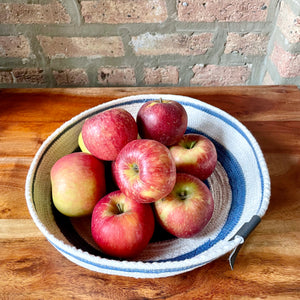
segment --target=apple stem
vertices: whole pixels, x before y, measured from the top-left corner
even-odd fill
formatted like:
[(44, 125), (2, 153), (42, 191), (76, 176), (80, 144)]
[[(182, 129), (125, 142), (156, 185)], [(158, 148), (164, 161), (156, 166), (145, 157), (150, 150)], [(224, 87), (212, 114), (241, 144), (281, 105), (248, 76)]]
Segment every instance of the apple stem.
[(161, 97), (159, 99), (159, 103), (163, 103), (161, 102), (163, 101)]
[(132, 166), (132, 169), (136, 172), (134, 173), (139, 173), (139, 168), (137, 164), (135, 162)]
[(180, 199), (183, 200), (187, 199), (187, 192), (185, 189), (183, 192), (182, 190), (179, 194)]
[(116, 205), (118, 209), (118, 214), (122, 214), (124, 212), (124, 208), (122, 204), (121, 203), (117, 203)]
[(191, 143), (187, 145), (187, 149), (191, 149), (195, 146), (196, 142), (197, 141), (192, 141)]

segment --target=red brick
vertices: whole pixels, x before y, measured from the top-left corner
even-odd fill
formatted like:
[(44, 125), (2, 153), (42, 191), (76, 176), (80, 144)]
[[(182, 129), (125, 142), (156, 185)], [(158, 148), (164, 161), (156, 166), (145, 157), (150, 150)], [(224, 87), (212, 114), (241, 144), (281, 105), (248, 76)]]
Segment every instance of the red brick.
[(300, 42), (300, 16), (297, 16), (285, 2), (283, 1), (281, 4), (280, 12), (278, 16), (277, 23), (278, 26), (280, 30), (288, 41), (293, 44), (294, 43)]
[(0, 71), (0, 84), (9, 84), (13, 83), (13, 77), (11, 72), (9, 71)]
[(38, 36), (38, 39), (46, 55), (51, 58), (83, 57), (90, 57), (94, 58), (99, 57), (117, 57), (124, 56), (124, 50), (122, 41), (120, 37), (113, 36), (111, 37), (60, 37)]
[(300, 54), (293, 54), (284, 50), (281, 46), (275, 44), (274, 48), (271, 55), (271, 59), (277, 68), (278, 71), (281, 77), (290, 78), (300, 76)]
[(30, 68), (19, 68), (9, 71), (1, 71), (0, 74), (0, 83), (13, 83), (32, 84), (41, 84), (45, 83), (45, 80), (44, 71), (40, 69)]
[(14, 69), (13, 72), (12, 71), (16, 83), (39, 84), (45, 83), (44, 71), (40, 69), (29, 68), (25, 68), (23, 69)]
[(241, 22), (245, 21), (250, 22), (254, 22), (265, 21), (267, 16), (268, 11), (268, 7), (270, 0), (254, 0), (250, 1), (242, 0), (222, 0), (224, 1), (216, 0), (207, 0), (203, 1), (197, 0), (179, 0), (177, 5), (178, 13), (178, 20), (186, 22), (212, 22), (216, 21), (225, 22)]
[(29, 42), (27, 38), (21, 35), (19, 36), (0, 36), (0, 57), (29, 57), (31, 51)]
[(81, 69), (67, 69), (63, 70), (57, 70), (53, 71), (53, 75), (56, 81), (57, 85), (62, 86), (71, 86), (69, 85), (78, 86), (83, 86), (88, 84), (89, 82), (87, 74), (85, 70)]
[(169, 84), (177, 84), (179, 79), (179, 76), (177, 67), (173, 66), (164, 66), (166, 67), (152, 68), (146, 68), (144, 69), (144, 73), (145, 79), (144, 77), (145, 83), (146, 85), (150, 85)]
[(231, 66), (209, 65), (205, 66), (201, 65), (195, 65), (193, 68), (194, 76), (190, 82), (192, 85), (211, 86), (218, 86), (241, 85), (245, 85), (250, 76), (251, 72), (249, 66)]
[(82, 10), (82, 14), (86, 23), (106, 23), (110, 24), (131, 23), (159, 23), (163, 22), (167, 19), (168, 15), (165, 0), (141, 0), (137, 1), (127, 0), (119, 1), (121, 0), (112, 0), (108, 1), (81, 1)]
[(252, 33), (248, 33), (244, 34), (232, 32), (228, 33), (226, 44), (224, 52), (225, 54), (232, 53), (236, 53), (248, 55), (261, 55), (261, 56), (266, 54), (269, 38), (267, 35)]
[(147, 33), (138, 36), (132, 37), (132, 44), (136, 55), (158, 55), (169, 54), (190, 55), (194, 55), (205, 54), (210, 47), (211, 49), (213, 45), (212, 41), (213, 33), (204, 33), (188, 35), (180, 34), (153, 34)]
[(52, 1), (48, 4), (35, 4), (13, 3), (0, 3), (0, 23), (5, 24), (40, 24), (63, 23), (70, 23), (71, 19), (62, 5), (59, 1)]
[(116, 86), (132, 86), (136, 85), (136, 80), (133, 68), (125, 67), (120, 68), (110, 67), (103, 67), (98, 70), (98, 81), (101, 85)]

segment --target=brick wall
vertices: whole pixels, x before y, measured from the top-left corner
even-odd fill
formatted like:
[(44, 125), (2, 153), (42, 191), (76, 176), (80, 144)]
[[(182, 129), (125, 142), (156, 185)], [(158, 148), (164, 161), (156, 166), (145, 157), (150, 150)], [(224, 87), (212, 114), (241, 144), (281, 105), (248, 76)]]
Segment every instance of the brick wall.
[(48, 0), (17, 1), (7, 0), (0, 2), (0, 87), (127, 86), (206, 86), (217, 85), (300, 84), (300, 0), (221, 0), (101, 0), (64, 1)]
[(263, 84), (295, 84), (300, 86), (300, 0), (283, 0), (280, 6), (278, 15), (269, 44), (269, 54), (266, 58), (266, 66), (265, 75), (263, 80)]

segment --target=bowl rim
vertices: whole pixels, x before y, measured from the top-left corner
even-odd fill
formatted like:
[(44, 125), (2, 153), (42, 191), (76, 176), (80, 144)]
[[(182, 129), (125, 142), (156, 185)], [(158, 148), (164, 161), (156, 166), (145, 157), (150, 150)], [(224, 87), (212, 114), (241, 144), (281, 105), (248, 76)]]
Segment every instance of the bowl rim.
[(168, 276), (169, 273), (176, 274), (188, 271), (206, 264), (231, 251), (245, 241), (242, 237), (236, 236), (230, 241), (231, 236), (226, 239), (218, 242), (206, 251), (214, 251), (214, 255), (207, 260), (203, 259), (205, 252), (193, 257), (178, 261), (153, 261), (155, 262), (143, 261), (118, 260), (111, 258), (99, 257), (77, 248), (71, 245), (68, 245), (51, 234), (40, 220), (34, 205), (34, 201), (32, 198), (32, 189), (35, 173), (43, 156), (46, 147), (56, 139), (58, 134), (61, 134), (76, 123), (83, 121), (87, 115), (95, 111), (101, 107), (103, 110), (117, 106), (124, 102), (129, 103), (131, 101), (149, 101), (150, 99), (165, 98), (181, 102), (197, 103), (197, 106), (212, 112), (217, 116), (224, 118), (236, 129), (238, 128), (247, 140), (253, 151), (260, 167), (261, 176), (260, 180), (263, 180), (262, 195), (260, 206), (257, 211), (257, 215), (261, 217), (265, 214), (269, 204), (270, 192), (270, 179), (266, 163), (262, 152), (259, 145), (254, 137), (248, 129), (238, 120), (226, 112), (214, 106), (200, 100), (186, 96), (166, 94), (142, 94), (138, 95), (128, 96), (106, 102), (85, 110), (64, 123), (51, 134), (42, 144), (36, 153), (31, 164), (26, 178), (25, 189), (25, 195), (28, 208), (34, 222), (43, 234), (54, 247), (65, 256), (73, 256), (74, 261), (80, 260), (84, 264), (91, 264), (95, 263), (95, 267), (100, 268), (103, 273), (117, 272), (125, 273), (122, 275), (132, 276), (129, 274), (139, 273), (137, 277), (154, 277), (159, 277)]

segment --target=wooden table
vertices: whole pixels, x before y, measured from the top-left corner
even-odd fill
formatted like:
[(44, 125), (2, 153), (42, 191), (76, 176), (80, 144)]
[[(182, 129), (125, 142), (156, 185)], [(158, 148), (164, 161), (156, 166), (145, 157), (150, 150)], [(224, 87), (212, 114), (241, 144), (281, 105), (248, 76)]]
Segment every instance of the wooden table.
[[(155, 88), (89, 88), (67, 89), (0, 89), (0, 299), (229, 299), (300, 299), (300, 103), (300, 91), (294, 86), (259, 86), (261, 87)], [(260, 144), (268, 165), (272, 183), (270, 206), (265, 216), (240, 251), (233, 272), (229, 267), (227, 255), (202, 267), (187, 273), (173, 277), (158, 279), (137, 279), (100, 274), (85, 269), (74, 264), (65, 258), (47, 241), (34, 224), (27, 209), (24, 193), (25, 180), (32, 158), (45, 139), (57, 128), (65, 122), (82, 111), (106, 101), (125, 96), (145, 93), (167, 93), (184, 95), (203, 100), (230, 113), (248, 127)]]

